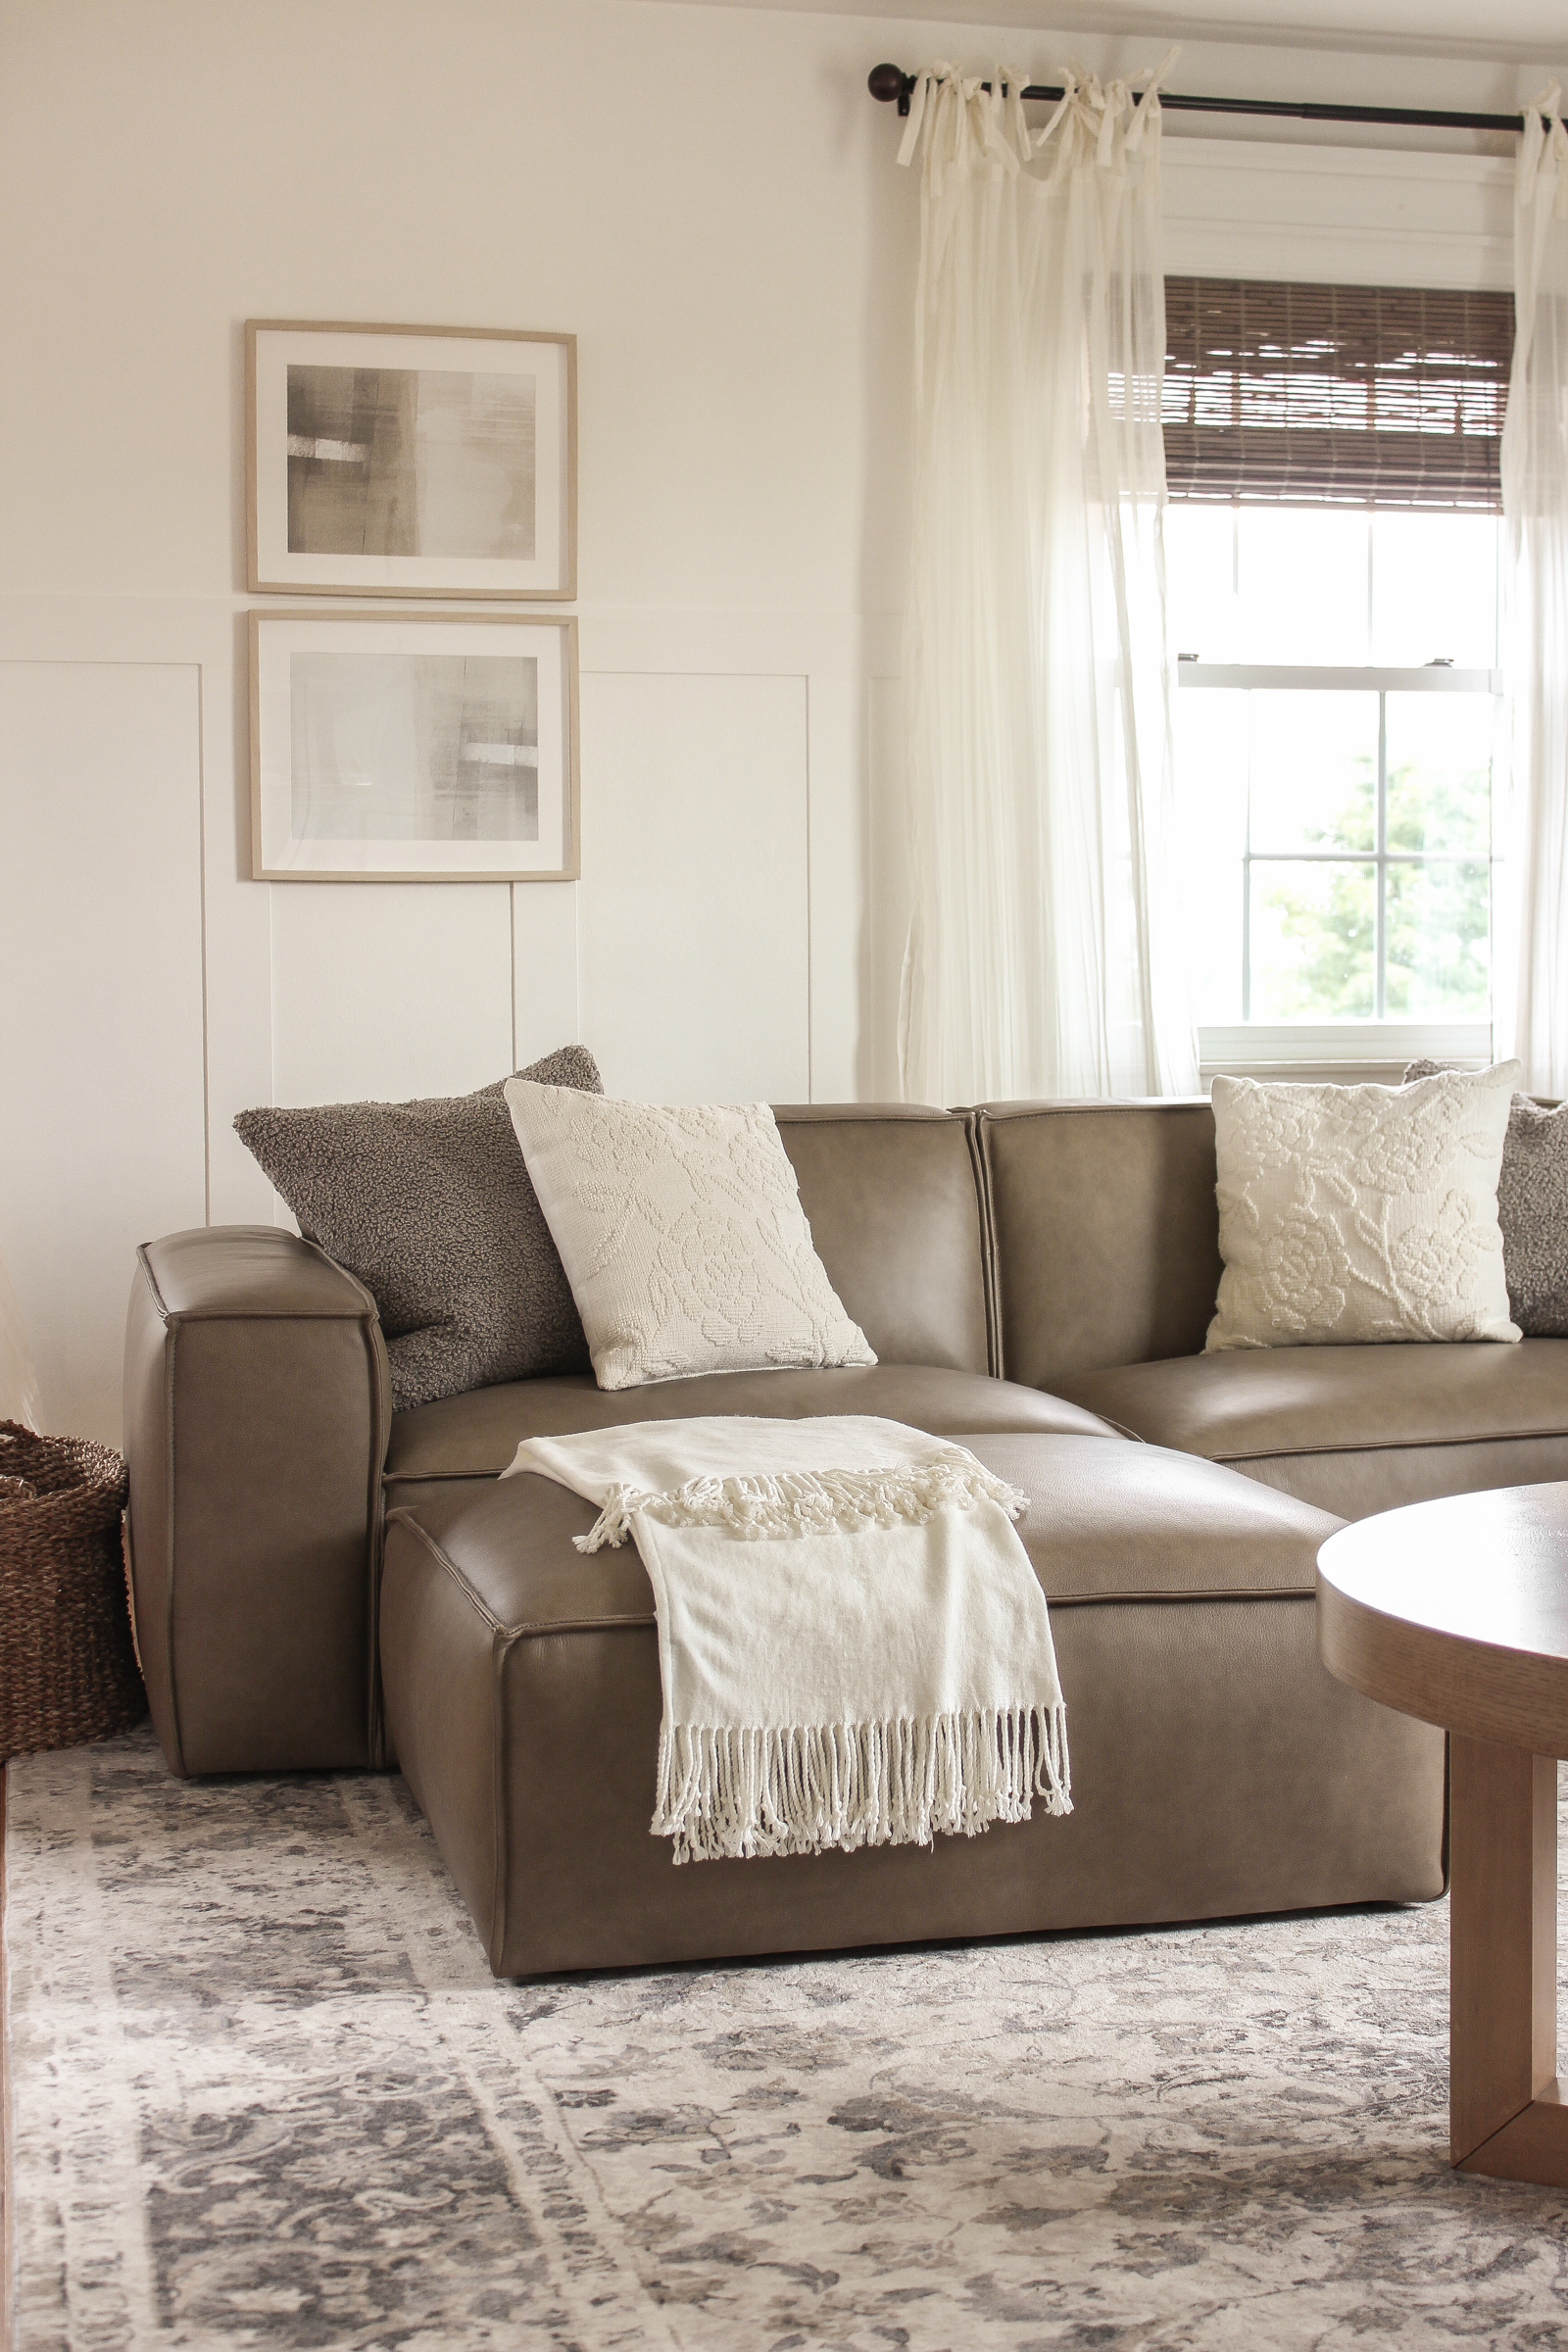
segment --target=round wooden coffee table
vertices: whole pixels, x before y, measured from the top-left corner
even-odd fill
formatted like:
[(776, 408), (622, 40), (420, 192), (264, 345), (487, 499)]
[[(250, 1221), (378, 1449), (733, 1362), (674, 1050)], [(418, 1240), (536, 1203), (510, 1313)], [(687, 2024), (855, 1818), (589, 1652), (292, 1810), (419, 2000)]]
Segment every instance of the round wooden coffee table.
[(1568, 2096), (1556, 2074), (1556, 1759), (1568, 1755), (1568, 1484), (1549, 1484), (1458, 1496), (1400, 1508), (1348, 1526), (1324, 1544), (1318, 1558), (1317, 1620), (1320, 1655), (1331, 1673), (1367, 1696), (1449, 1731), (1450, 2162), (1460, 2170), (1568, 2186)]

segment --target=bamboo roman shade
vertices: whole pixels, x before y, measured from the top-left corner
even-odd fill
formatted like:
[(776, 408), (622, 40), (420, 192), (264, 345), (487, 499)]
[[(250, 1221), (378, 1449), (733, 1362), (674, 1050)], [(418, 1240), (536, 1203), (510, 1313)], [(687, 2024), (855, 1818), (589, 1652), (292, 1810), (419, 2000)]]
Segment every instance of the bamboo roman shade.
[(1163, 417), (1167, 480), (1171, 497), (1205, 501), (1501, 512), (1499, 453), (1513, 340), (1511, 294), (1168, 277), (1165, 282), (1167, 348)]

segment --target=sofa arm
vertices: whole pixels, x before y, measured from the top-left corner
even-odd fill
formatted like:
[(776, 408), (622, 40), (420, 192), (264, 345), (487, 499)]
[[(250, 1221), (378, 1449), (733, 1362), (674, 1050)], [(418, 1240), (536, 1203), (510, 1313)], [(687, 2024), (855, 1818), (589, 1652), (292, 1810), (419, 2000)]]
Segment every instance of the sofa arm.
[(130, 1477), (126, 1549), (139, 1649), (155, 1727), (172, 1769), (178, 1774), (361, 1766), (380, 1761), (374, 1583), (389, 1411), (385, 1351), (373, 1299), (317, 1247), (274, 1227), (221, 1227), (177, 1233), (140, 1249), (127, 1318), (124, 1393), (125, 1446)]

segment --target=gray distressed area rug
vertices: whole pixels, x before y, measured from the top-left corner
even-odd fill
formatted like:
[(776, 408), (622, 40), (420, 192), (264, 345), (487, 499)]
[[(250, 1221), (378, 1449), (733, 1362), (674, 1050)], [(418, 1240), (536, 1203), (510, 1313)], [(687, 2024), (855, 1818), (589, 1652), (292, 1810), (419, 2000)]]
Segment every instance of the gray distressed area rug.
[(1446, 1907), (496, 1985), (409, 1792), (397, 1777), (348, 1776), (176, 1785), (146, 1734), (12, 1767), (7, 1843), (17, 2352), (112, 2352), (151, 2346), (246, 2348), (655, 2347), (658, 2352), (972, 2352), (1092, 2347), (1568, 2347), (1568, 2195), (1453, 2177), (1446, 2165)]

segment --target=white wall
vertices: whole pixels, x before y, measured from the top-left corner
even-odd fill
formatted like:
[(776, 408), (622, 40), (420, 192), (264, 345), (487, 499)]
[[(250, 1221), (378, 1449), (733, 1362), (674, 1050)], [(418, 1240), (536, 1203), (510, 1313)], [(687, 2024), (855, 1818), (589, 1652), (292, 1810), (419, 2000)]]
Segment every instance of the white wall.
[[(118, 1435), (118, 1335), (135, 1241), (191, 1221), (270, 1219), (273, 1198), (229, 1126), (245, 1104), (460, 1091), (578, 1034), (625, 1094), (828, 1099), (890, 1092), (904, 868), (897, 800), (898, 668), (916, 187), (893, 166), (898, 124), (863, 92), (872, 62), (1004, 56), (1042, 75), (1064, 53), (1121, 71), (1146, 63), (1142, 44), (648, 0), (7, 0), (0, 38), (0, 1238), (28, 1324), (52, 1425)], [(242, 324), (249, 316), (571, 328), (580, 339), (583, 879), (579, 885), (260, 886), (247, 880), (244, 585)], [(1429, 164), (1199, 140), (1168, 143), (1172, 269), (1506, 283), (1506, 170), (1445, 156)], [(1186, 85), (1507, 107), (1534, 85), (1529, 71), (1197, 48), (1183, 61)]]

